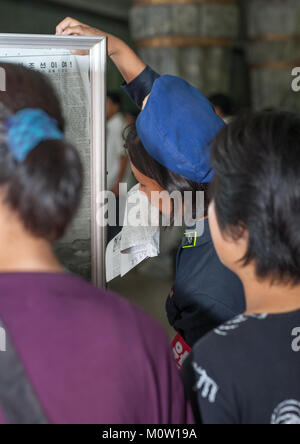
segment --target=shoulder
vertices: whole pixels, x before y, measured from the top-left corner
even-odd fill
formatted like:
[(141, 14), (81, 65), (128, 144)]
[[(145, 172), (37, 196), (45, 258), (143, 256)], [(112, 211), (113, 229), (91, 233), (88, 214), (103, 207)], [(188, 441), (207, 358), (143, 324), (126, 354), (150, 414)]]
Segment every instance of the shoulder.
[[(245, 375), (249, 374), (253, 362), (256, 355), (255, 346), (257, 342), (256, 334), (261, 336), (261, 333), (257, 333), (259, 328), (266, 319), (267, 315), (252, 316), (240, 315), (213, 331), (196, 343), (191, 354), (186, 361), (184, 368), (184, 381), (191, 394), (190, 396), (194, 398), (196, 392), (200, 400), (210, 405), (217, 403), (221, 405), (226, 398), (226, 402), (222, 408), (227, 408), (230, 402), (234, 405), (234, 393), (242, 393), (237, 389), (242, 386)], [(194, 403), (199, 403), (195, 399)]]
[(192, 227), (187, 227), (184, 234), (181, 245), (181, 248), (184, 249), (188, 248), (192, 249), (206, 245), (212, 244), (212, 240), (210, 232), (208, 220), (204, 218), (204, 220), (198, 222)]
[(215, 260), (216, 254), (210, 233), (207, 222), (204, 226), (201, 231), (197, 230), (197, 227), (192, 227), (186, 228), (179, 248), (177, 257), (177, 261), (178, 273), (185, 268), (189, 268), (191, 263), (192, 262), (198, 270), (202, 268), (203, 264), (204, 263), (208, 264)]
[(246, 334), (254, 328), (258, 326), (262, 325), (262, 323), (268, 319), (268, 314), (250, 315), (246, 315), (242, 314), (225, 323), (213, 331), (212, 336), (217, 337), (221, 337), (226, 338), (230, 337), (230, 341), (233, 338), (237, 338), (242, 341), (245, 334)]
[(194, 357), (198, 360), (202, 361), (208, 359), (208, 364), (211, 359), (223, 362), (223, 368), (226, 362), (230, 364), (235, 363), (237, 364), (240, 360), (241, 356), (246, 357), (249, 352), (251, 343), (256, 341), (255, 337), (260, 335), (261, 329), (265, 329), (265, 323), (269, 317), (265, 314), (259, 315), (240, 315), (225, 323), (215, 329), (196, 344), (194, 351)]
[(227, 317), (223, 319), (227, 319), (245, 310), (245, 300), (243, 287), (239, 278), (230, 270), (223, 265), (219, 259), (213, 244), (207, 223), (204, 234), (195, 240), (191, 230), (187, 230), (178, 253), (176, 279), (174, 287), (174, 292), (179, 298), (181, 294), (189, 299), (196, 298), (196, 302), (207, 305), (211, 307), (221, 306)]

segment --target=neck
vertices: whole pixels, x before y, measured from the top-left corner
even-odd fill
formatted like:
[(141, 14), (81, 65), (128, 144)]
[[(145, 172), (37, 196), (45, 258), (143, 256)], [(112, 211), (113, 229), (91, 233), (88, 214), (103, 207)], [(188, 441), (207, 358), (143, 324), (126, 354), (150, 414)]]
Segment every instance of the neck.
[(37, 238), (30, 234), (16, 218), (14, 214), (1, 210), (0, 223), (0, 273), (9, 272), (62, 272), (63, 270), (56, 258), (50, 243), (42, 239)]
[(276, 314), (292, 312), (300, 309), (300, 285), (295, 286), (274, 284), (270, 281), (258, 281), (255, 272), (254, 267), (250, 266), (246, 267), (240, 276), (244, 285), (247, 305), (247, 314), (259, 314), (263, 313), (270, 314)]

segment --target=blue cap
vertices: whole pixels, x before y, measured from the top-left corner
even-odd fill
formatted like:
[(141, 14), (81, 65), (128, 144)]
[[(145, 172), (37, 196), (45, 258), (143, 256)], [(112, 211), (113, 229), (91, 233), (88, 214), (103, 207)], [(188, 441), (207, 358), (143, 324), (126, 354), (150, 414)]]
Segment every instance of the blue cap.
[(31, 151), (41, 142), (47, 140), (61, 140), (63, 135), (58, 126), (58, 122), (44, 111), (40, 109), (32, 109), (28, 108), (20, 111), (13, 115), (4, 123), (7, 130), (7, 145), (17, 161), (23, 162)]
[(147, 152), (159, 163), (174, 172), (198, 183), (210, 182), (214, 172), (210, 166), (210, 151), (209, 146), (216, 135), (226, 123), (216, 114), (212, 105), (200, 92), (185, 81), (177, 77), (166, 75), (156, 80), (154, 84), (146, 106), (139, 116), (137, 122), (137, 132)]

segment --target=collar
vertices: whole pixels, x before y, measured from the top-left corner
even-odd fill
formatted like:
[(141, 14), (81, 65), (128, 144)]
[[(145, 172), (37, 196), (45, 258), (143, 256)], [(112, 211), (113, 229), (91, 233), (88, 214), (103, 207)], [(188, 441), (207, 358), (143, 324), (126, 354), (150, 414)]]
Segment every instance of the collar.
[(196, 223), (194, 226), (186, 228), (184, 236), (182, 243), (182, 248), (190, 248), (197, 247), (204, 244), (212, 241), (209, 225), (208, 218)]

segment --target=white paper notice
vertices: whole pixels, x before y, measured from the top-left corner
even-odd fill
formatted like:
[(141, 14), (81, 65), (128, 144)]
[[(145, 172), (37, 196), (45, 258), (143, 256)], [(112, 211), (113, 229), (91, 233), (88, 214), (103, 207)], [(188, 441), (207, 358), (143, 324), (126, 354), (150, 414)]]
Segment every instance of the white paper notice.
[[(123, 230), (108, 244), (106, 252), (106, 277), (107, 283), (118, 276), (122, 277), (147, 258), (158, 256), (159, 252), (160, 235), (159, 220), (159, 213), (157, 209), (153, 208), (144, 193), (139, 193), (139, 185), (137, 185), (128, 193)], [(152, 225), (149, 223), (152, 219)], [(154, 217), (151, 217), (154, 213)]]

